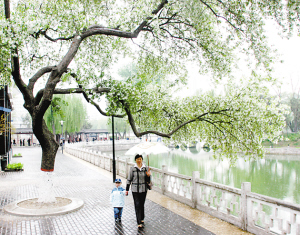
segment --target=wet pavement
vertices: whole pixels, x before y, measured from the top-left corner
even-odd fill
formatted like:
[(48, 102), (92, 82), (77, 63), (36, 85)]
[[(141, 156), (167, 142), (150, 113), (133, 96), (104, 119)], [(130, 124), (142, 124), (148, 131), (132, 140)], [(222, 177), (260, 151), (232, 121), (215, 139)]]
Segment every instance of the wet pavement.
[[(13, 148), (14, 154), (21, 153), (23, 157), (13, 158), (11, 162), (22, 162), (24, 165), (24, 172), (0, 172), (0, 235), (6, 235), (15, 234), (19, 235), (36, 234), (46, 235), (67, 234), (144, 234), (201, 234), (205, 235), (216, 234), (207, 230), (181, 215), (170, 210), (152, 200), (147, 199), (145, 206), (146, 215), (144, 228), (138, 230), (136, 222), (133, 201), (131, 193), (126, 199), (126, 203), (123, 212), (122, 223), (114, 223), (113, 209), (109, 202), (110, 193), (114, 185), (112, 179), (111, 172), (103, 173), (103, 171), (92, 165), (63, 154), (59, 151), (56, 158), (55, 170), (51, 177), (52, 177), (53, 186), (52, 191), (56, 197), (66, 197), (79, 198), (84, 201), (84, 206), (77, 211), (62, 215), (54, 216), (32, 217), (28, 217), (9, 215), (3, 211), (3, 207), (8, 204), (18, 200), (39, 197), (39, 189), (43, 187), (46, 173), (40, 171), (41, 155), (41, 149), (37, 147), (17, 147)], [(155, 192), (150, 192), (149, 197), (155, 198)], [(171, 203), (173, 206), (177, 203)], [(125, 186), (124, 180), (122, 185)]]

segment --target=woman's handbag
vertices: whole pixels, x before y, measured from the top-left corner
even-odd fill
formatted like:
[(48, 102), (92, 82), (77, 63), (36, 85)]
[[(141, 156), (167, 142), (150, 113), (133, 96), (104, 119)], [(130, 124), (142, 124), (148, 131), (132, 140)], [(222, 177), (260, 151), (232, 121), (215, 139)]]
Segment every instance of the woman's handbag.
[[(150, 182), (147, 182), (147, 188), (150, 190), (152, 190), (153, 184), (151, 180), (151, 176), (149, 176), (149, 178)], [(149, 158), (147, 154), (148, 166), (148, 171), (150, 171)]]
[(152, 190), (153, 184), (151, 181), (149, 182), (147, 182), (147, 188), (150, 190)]

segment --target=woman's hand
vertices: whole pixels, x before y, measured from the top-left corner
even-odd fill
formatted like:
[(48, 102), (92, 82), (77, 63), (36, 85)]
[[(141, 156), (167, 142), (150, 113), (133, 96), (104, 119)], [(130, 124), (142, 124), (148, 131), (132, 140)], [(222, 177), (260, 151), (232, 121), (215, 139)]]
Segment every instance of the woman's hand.
[(149, 178), (151, 175), (150, 167), (146, 173), (146, 174)]

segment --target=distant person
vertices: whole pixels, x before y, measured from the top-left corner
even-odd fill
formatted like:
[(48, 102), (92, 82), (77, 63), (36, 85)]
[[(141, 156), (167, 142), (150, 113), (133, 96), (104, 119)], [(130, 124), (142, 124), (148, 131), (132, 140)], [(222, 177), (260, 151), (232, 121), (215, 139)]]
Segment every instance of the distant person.
[(110, 201), (114, 209), (114, 216), (115, 222), (121, 222), (122, 215), (124, 204), (125, 206), (125, 189), (121, 186), (122, 182), (121, 179), (116, 179), (115, 182), (115, 186), (112, 191), (110, 197)]
[(30, 138), (26, 141), (28, 142), (28, 146), (30, 146)]
[(149, 189), (148, 185), (149, 185), (151, 178), (150, 179), (151, 174), (150, 169), (146, 166), (143, 163), (143, 159), (142, 155), (137, 154), (135, 157), (136, 164), (132, 167), (130, 169), (129, 175), (128, 175), (125, 195), (127, 196), (131, 184), (131, 189), (134, 201), (136, 215), (137, 225), (138, 223), (138, 228), (142, 228), (144, 223), (144, 219), (145, 215), (144, 210), (144, 206), (148, 189)]
[(23, 141), (22, 145), (25, 146), (25, 139), (23, 139)]
[(16, 143), (16, 140), (14, 138), (13, 140), (13, 144), (15, 147)]
[(22, 140), (20, 138), (20, 146), (22, 146)]

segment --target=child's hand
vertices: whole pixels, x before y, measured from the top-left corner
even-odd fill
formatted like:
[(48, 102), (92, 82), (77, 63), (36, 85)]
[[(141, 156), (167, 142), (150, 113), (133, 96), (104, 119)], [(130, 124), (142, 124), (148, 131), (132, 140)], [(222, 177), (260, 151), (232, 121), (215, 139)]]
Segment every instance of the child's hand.
[(128, 196), (128, 191), (127, 192), (126, 190), (125, 195)]

